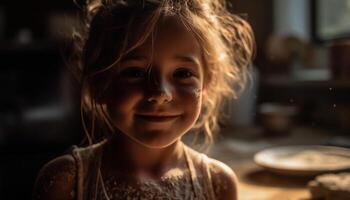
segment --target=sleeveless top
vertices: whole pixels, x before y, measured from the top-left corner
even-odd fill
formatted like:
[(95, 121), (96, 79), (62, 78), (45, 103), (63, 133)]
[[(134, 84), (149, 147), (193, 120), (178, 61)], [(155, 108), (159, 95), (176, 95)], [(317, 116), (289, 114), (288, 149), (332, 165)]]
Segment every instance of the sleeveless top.
[(202, 200), (214, 200), (215, 198), (208, 162), (208, 157), (204, 154), (196, 152), (201, 158), (201, 165), (199, 168), (194, 166), (193, 161), (189, 155), (189, 151), (195, 151), (184, 144), (184, 155), (187, 163), (188, 173), (178, 177), (165, 178), (159, 182), (149, 181), (141, 182), (139, 187), (135, 188), (126, 184), (121, 184), (115, 180), (103, 180), (100, 170), (101, 158), (103, 146), (106, 142), (106, 140), (87, 147), (81, 148), (74, 146), (72, 151), (72, 155), (75, 160), (77, 170), (76, 177), (76, 188), (75, 195), (77, 200), (104, 200), (127, 199), (169, 199)]

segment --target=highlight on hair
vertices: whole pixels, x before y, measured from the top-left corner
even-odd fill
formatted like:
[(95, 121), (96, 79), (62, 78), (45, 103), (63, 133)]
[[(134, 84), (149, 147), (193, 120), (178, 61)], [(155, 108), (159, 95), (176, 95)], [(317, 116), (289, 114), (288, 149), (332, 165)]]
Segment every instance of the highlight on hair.
[(253, 55), (255, 42), (252, 30), (249, 24), (242, 18), (229, 12), (224, 1), (218, 0), (87, 0), (82, 3), (77, 3), (83, 11), (81, 18), (82, 25), (80, 29), (75, 31), (73, 35), (75, 50), (72, 58), (75, 62), (72, 68), (81, 84), (81, 109), (82, 121), (89, 145), (105, 137), (114, 131), (113, 125), (104, 105), (99, 103), (110, 81), (108, 74), (124, 56), (144, 43), (148, 38), (152, 37), (153, 33), (157, 27), (158, 22), (166, 17), (176, 17), (193, 33), (202, 49), (204, 64), (204, 94), (201, 114), (192, 130), (205, 133), (205, 144), (211, 144), (214, 134), (219, 128), (218, 123), (221, 106), (226, 99), (237, 97), (247, 81), (248, 69)]

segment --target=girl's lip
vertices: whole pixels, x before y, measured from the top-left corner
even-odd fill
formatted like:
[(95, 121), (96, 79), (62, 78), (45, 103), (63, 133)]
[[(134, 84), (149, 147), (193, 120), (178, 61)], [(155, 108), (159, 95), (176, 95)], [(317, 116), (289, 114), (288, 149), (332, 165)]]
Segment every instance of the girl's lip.
[(164, 122), (173, 120), (179, 117), (181, 115), (169, 115), (153, 114), (137, 114), (136, 116), (144, 120), (154, 122)]

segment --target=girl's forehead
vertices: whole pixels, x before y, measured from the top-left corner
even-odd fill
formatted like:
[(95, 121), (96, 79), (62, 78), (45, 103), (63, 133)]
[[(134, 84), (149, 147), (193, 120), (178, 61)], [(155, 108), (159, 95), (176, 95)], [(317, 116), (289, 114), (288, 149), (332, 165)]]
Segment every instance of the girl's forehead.
[(181, 21), (181, 20), (175, 17), (167, 17), (159, 21), (159, 22), (153, 31), (143, 44), (142, 44), (135, 49), (129, 54), (136, 55), (147, 55), (151, 54), (158, 55), (189, 55), (194, 56), (200, 58), (202, 53), (200, 45), (193, 32), (188, 29)]

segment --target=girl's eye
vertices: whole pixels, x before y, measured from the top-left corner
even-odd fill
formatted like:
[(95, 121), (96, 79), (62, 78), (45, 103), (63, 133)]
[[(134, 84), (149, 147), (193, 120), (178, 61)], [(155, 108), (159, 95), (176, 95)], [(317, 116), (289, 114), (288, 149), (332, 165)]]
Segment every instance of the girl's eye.
[(144, 69), (139, 67), (130, 67), (126, 69), (125, 69), (120, 72), (120, 74), (123, 78), (140, 79), (145, 77), (146, 73)]
[(176, 70), (173, 76), (176, 78), (180, 78), (184, 79), (193, 77), (194, 75), (191, 70), (183, 68)]

